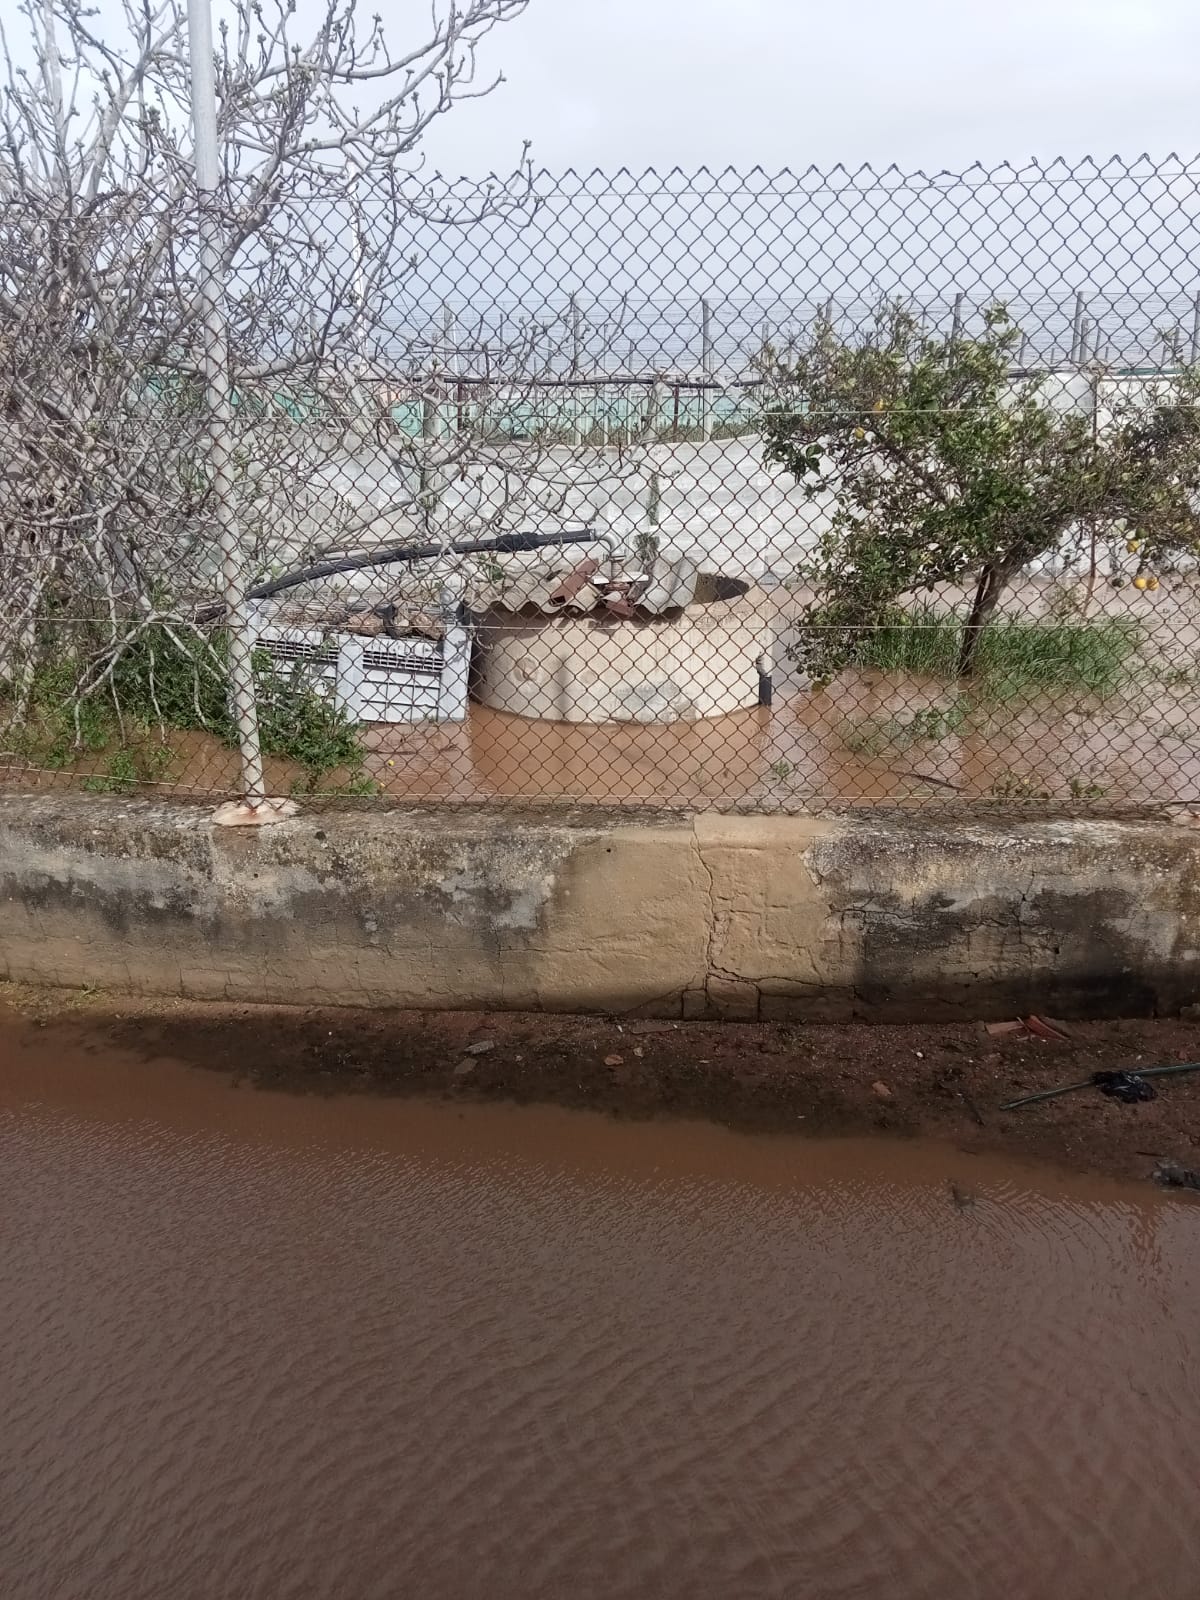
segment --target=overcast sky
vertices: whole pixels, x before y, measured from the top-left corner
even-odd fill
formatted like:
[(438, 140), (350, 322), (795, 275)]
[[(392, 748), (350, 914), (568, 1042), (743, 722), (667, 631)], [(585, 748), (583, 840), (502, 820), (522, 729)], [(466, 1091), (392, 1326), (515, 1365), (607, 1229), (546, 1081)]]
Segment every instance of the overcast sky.
[[(523, 138), (532, 139), (536, 163), (547, 166), (805, 165), (866, 161), (927, 169), (1008, 158), (1200, 152), (1200, 7), (1195, 0), (877, 0), (816, 6), (799, 0), (532, 0), (525, 14), (495, 31), (484, 50), (486, 63), (509, 79), (490, 99), (456, 108), (427, 141), (430, 161), (447, 174), (510, 170)], [(398, 45), (422, 7), (403, 5), (384, 12), (390, 36)]]

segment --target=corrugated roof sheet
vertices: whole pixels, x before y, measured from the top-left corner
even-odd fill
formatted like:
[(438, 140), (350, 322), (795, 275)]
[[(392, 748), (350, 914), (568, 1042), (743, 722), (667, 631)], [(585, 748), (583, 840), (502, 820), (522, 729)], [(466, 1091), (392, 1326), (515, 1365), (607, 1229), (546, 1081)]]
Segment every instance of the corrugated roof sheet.
[[(652, 569), (632, 563), (623, 564), (610, 576), (607, 556), (594, 563), (565, 559), (557, 552), (538, 552), (530, 556), (505, 557), (497, 562), (503, 573), (493, 581), (473, 589), (470, 604), (481, 609), (494, 607), (514, 612), (531, 609), (547, 614), (599, 611), (616, 604), (620, 610), (655, 615), (683, 608), (695, 599), (699, 571), (694, 563), (684, 558), (656, 562)], [(587, 567), (594, 567), (581, 582), (571, 582)]]

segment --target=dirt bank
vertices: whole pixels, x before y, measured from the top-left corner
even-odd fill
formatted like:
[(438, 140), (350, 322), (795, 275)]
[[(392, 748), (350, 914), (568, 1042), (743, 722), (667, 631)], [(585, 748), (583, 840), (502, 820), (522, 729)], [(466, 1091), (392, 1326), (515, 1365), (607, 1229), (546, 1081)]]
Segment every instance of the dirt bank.
[(532, 1014), (386, 1012), (156, 1003), (3, 984), (0, 988), (0, 1071), (6, 1051), (49, 1037), (153, 1058), (171, 1057), (229, 1075), (231, 1086), (321, 1094), (362, 1093), (555, 1103), (635, 1117), (663, 1115), (702, 1117), (745, 1129), (826, 1135), (877, 1132), (945, 1138), (966, 1152), (993, 1150), (1123, 1177), (1150, 1177), (1160, 1160), (1200, 1168), (1200, 1072), (1160, 1081), (1154, 1101), (1125, 1105), (1092, 1090), (1007, 1113), (997, 1108), (1011, 1098), (1085, 1078), (1096, 1069), (1144, 1067), (1200, 1059), (1200, 1022), (1163, 1020), (1072, 1023), (1066, 1044), (1016, 1034), (997, 1037), (974, 1025), (834, 1026), (627, 1021)]

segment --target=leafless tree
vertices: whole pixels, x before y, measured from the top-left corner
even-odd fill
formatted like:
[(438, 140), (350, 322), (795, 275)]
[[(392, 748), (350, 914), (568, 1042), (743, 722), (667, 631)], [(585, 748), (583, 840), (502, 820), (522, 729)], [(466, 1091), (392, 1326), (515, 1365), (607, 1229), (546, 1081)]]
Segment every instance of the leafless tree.
[[(81, 697), (106, 684), (121, 653), (148, 628), (181, 628), (214, 594), (213, 493), (204, 468), (200, 297), (197, 291), (201, 212), (191, 158), (185, 0), (123, 0), (119, 35), (81, 0), (22, 0), (0, 43), (0, 696), (10, 726), (25, 717), (40, 661), (70, 656)], [(313, 30), (302, 34), (294, 0), (236, 0), (217, 40), (218, 129), (224, 168), (216, 197), (228, 333), (229, 380), (237, 397), (235, 444), (247, 560), (258, 575), (363, 540), (371, 516), (319, 481), (333, 441), (394, 453), (395, 442), (378, 438), (396, 379), (395, 337), (382, 323), (417, 226), (466, 220), (424, 181), (419, 156), (424, 133), (459, 101), (493, 89), (477, 58), (486, 34), (524, 10), (528, 0), (432, 0), (424, 39), (396, 51), (377, 17), (360, 20), (353, 0), (331, 0)], [(427, 527), (446, 484), (464, 478), (484, 443), (479, 429), (436, 437), (410, 445), (391, 528)], [(435, 412), (448, 391), (433, 354), (408, 351), (409, 384)], [(480, 212), (528, 203), (519, 168), (517, 181), (481, 193)], [(504, 522), (505, 495), (472, 510), (466, 522)], [(294, 514), (307, 493), (311, 516)]]

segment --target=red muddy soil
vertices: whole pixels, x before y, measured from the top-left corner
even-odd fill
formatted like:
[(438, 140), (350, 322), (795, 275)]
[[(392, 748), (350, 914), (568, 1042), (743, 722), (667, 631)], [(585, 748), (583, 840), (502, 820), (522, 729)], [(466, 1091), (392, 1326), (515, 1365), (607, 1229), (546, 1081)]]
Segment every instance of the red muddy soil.
[(1200, 1059), (1200, 1021), (1126, 1020), (1068, 1024), (1069, 1042), (1050, 1042), (1020, 1034), (996, 1037), (974, 1023), (894, 1026), (666, 1022), (516, 1013), (430, 1013), (185, 1004), (0, 986), (0, 1055), (37, 1035), (94, 1050), (123, 1049), (148, 1058), (172, 1058), (227, 1074), (232, 1086), (304, 1093), (406, 1095), (582, 1106), (625, 1117), (694, 1116), (745, 1129), (836, 1135), (874, 1132), (939, 1137), (968, 1152), (996, 1151), (1115, 1176), (1150, 1178), (1160, 1161), (1200, 1170), (1200, 1072), (1157, 1080), (1154, 1100), (1127, 1106), (1092, 1089), (1013, 1111), (998, 1108), (1012, 1098), (1086, 1078), (1096, 1069), (1139, 1068)]

